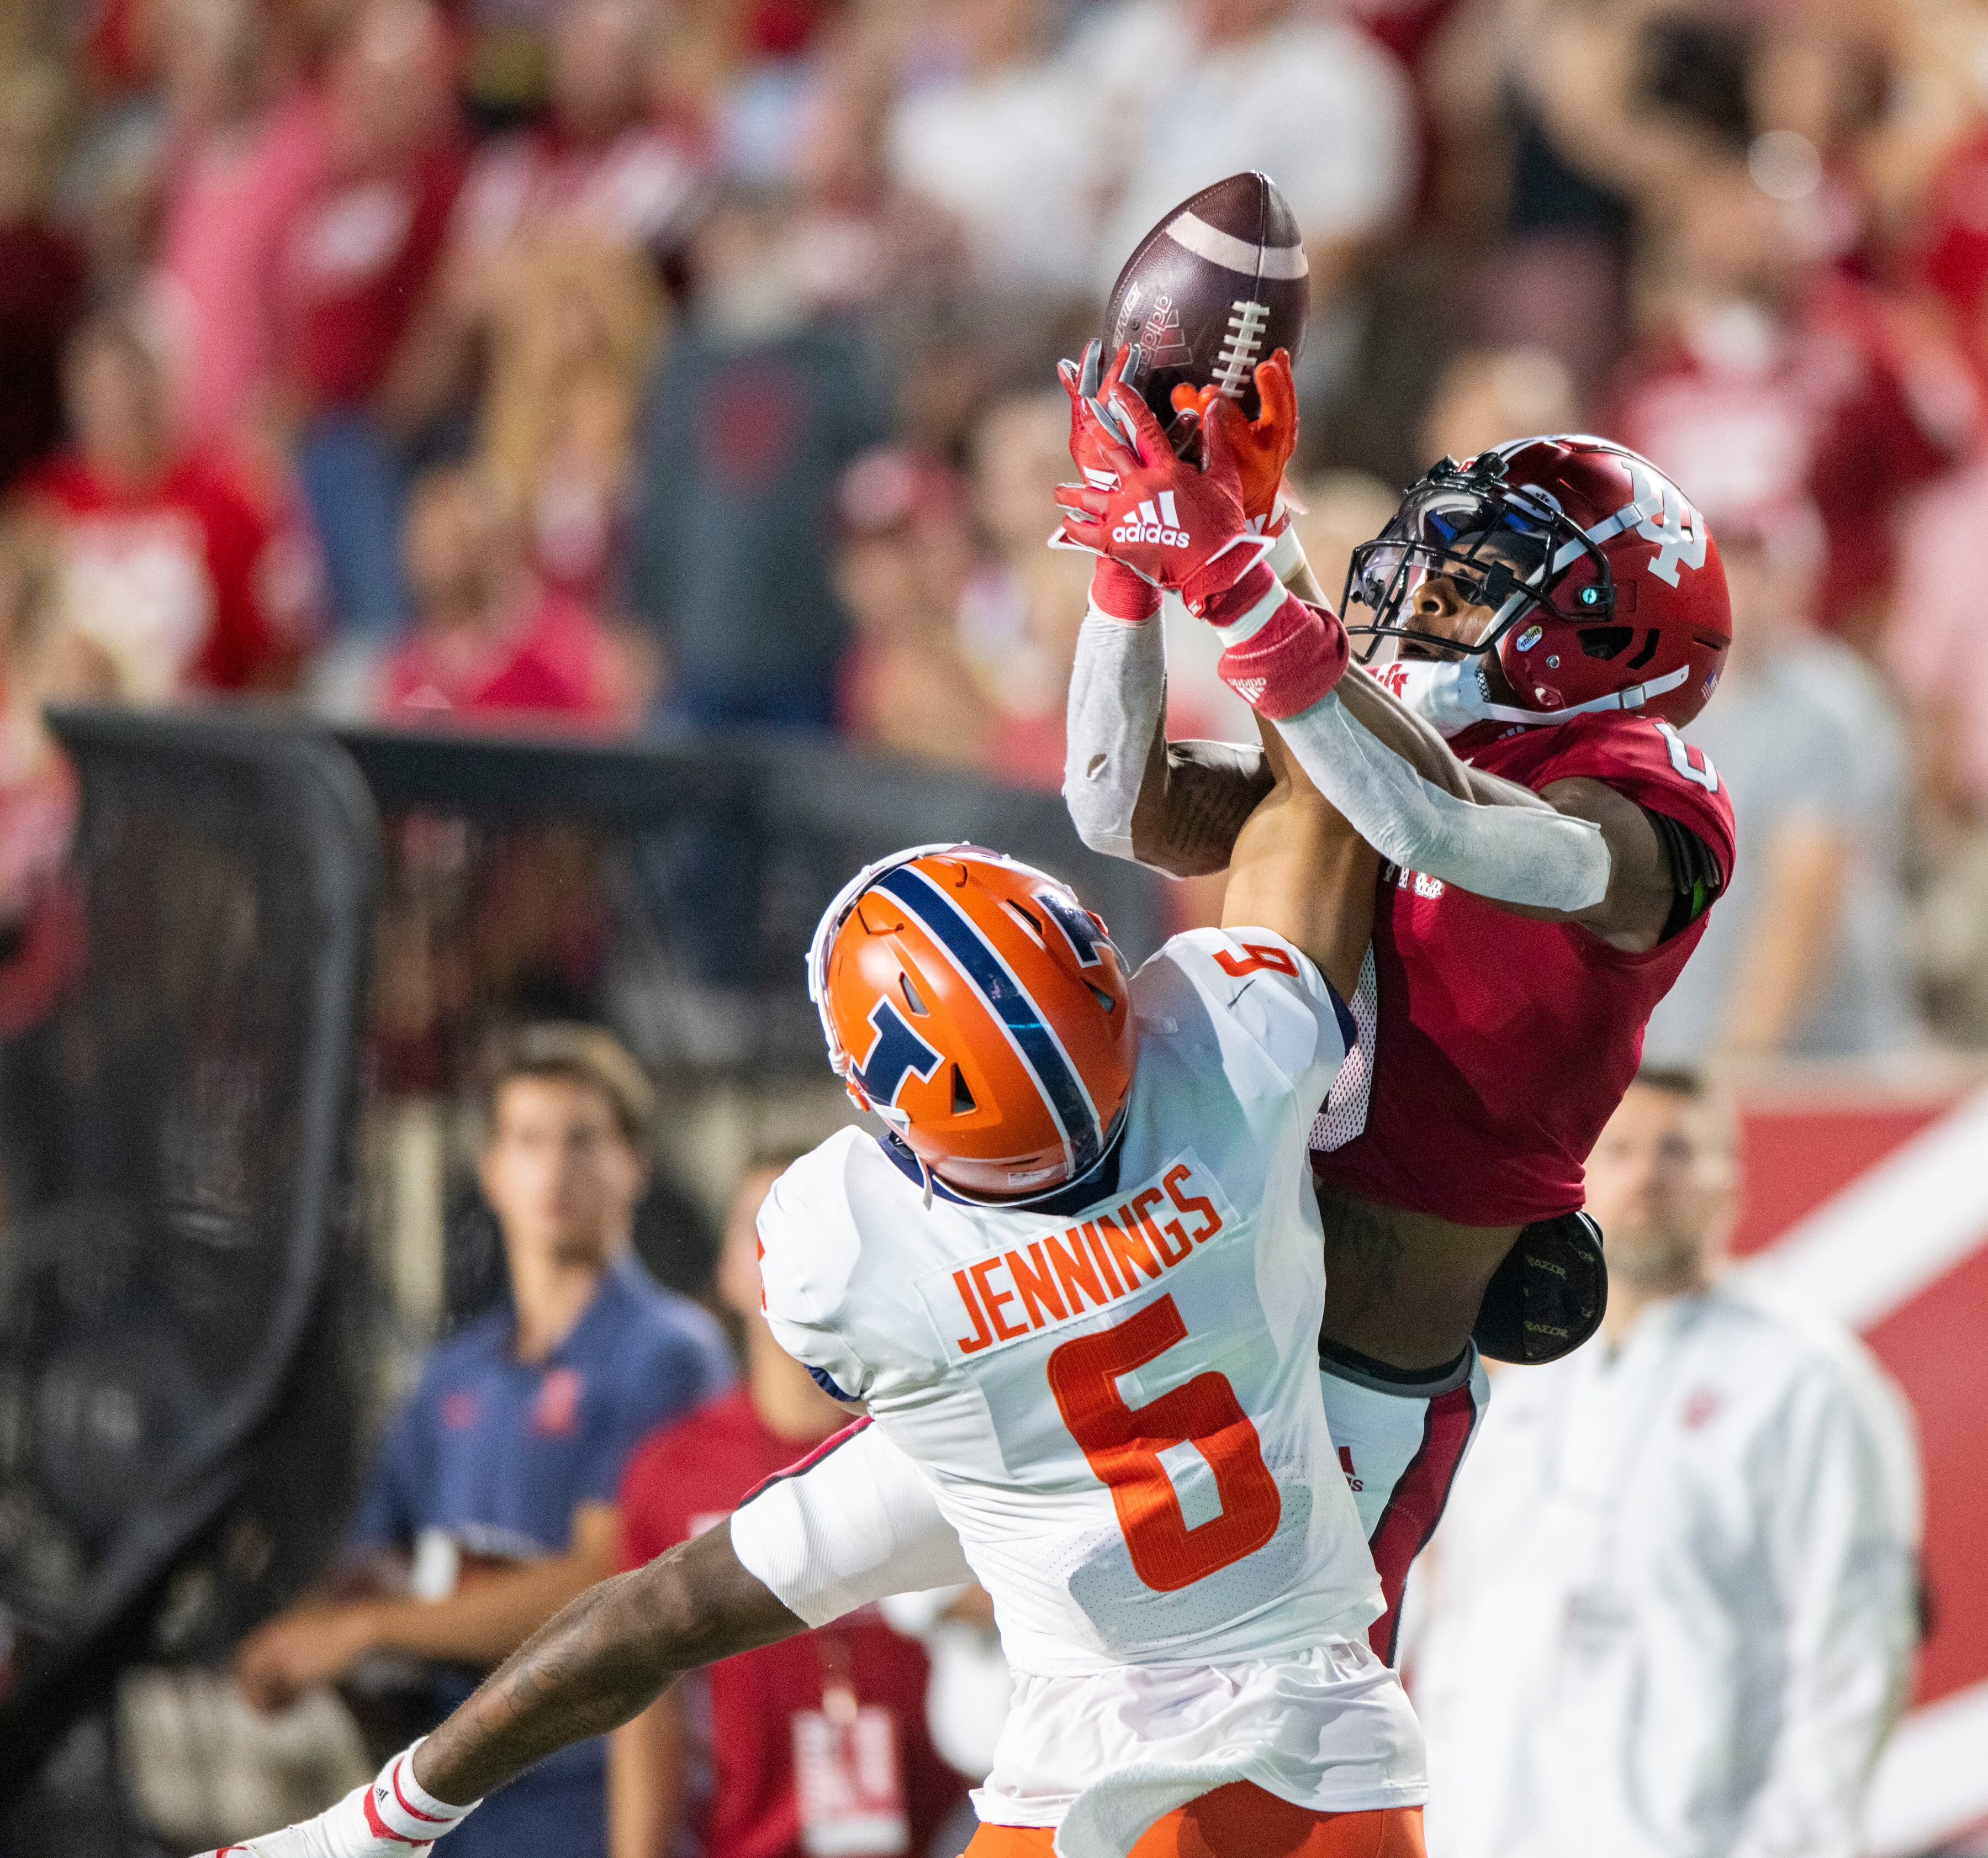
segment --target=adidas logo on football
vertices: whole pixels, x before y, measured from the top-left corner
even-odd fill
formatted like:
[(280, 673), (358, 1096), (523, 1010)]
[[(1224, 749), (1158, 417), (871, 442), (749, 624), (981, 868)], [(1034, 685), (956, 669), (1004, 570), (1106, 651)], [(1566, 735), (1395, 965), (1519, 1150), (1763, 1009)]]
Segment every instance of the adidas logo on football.
[(1113, 529), (1111, 537), (1114, 542), (1155, 543), (1170, 547), (1186, 547), (1191, 538), (1178, 525), (1179, 520), (1173, 492), (1161, 491), (1155, 499), (1142, 500), (1134, 513), (1137, 519)]

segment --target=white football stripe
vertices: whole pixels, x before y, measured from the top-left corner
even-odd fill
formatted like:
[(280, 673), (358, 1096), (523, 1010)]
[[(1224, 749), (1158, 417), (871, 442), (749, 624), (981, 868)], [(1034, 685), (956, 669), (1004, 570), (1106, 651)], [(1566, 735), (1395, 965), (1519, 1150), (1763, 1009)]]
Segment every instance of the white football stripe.
[(1769, 1249), (1742, 1266), (1740, 1275), (1765, 1291), (1834, 1317), (1854, 1328), (1868, 1329), (1952, 1270), (1988, 1237), (1988, 1090), (1982, 1090), (1884, 1159), (1794, 1226)]
[(1308, 276), (1308, 262), (1303, 245), (1259, 247), (1219, 230), (1192, 213), (1184, 212), (1166, 227), (1167, 236), (1199, 257), (1243, 275), (1273, 279), (1295, 279)]
[(1983, 1683), (1915, 1711), (1900, 1724), (1879, 1758), (1867, 1809), (1867, 1850), (1873, 1858), (1898, 1858), (1922, 1851), (1988, 1819), (1988, 1766), (1981, 1758), (1988, 1745), (1988, 1683)]

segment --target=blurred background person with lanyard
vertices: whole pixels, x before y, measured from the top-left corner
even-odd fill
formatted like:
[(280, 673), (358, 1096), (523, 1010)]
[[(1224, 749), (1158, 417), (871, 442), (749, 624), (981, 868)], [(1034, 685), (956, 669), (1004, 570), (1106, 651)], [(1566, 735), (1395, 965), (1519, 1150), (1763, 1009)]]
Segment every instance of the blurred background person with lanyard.
[(1552, 1366), (1502, 1372), (1489, 1414), (1436, 1537), (1410, 1633), (1411, 1688), (1429, 1737), (1431, 1858), (1857, 1858), (1865, 1788), (1882, 1745), (1907, 1699), (1919, 1631), (1919, 1466), (1909, 1421), (1894, 1387), (1847, 1331), (1768, 1307), (1719, 1272), (1719, 1249), (1734, 1200), (1732, 1114), (1692, 1073), (1645, 1070), (1605, 1129), (1588, 1162), (1587, 1206), (1604, 1229), (1612, 1292), (1602, 1333)]
[[(965, 1797), (965, 1782), (936, 1751), (927, 1727), (928, 1656), (916, 1639), (897, 1633), (871, 1608), (816, 1630), (725, 1660), (671, 1690), (610, 1738), (610, 1858), (666, 1858), (687, 1851), (723, 1858), (950, 1858), (959, 1847), (935, 1842)], [(718, 1523), (757, 1486), (830, 1451), (853, 1420), (775, 1340), (762, 1312), (756, 1219), (761, 1203), (793, 1155), (758, 1159), (742, 1176), (731, 1204), (718, 1267), (718, 1295), (739, 1327), (745, 1368), (743, 1383), (650, 1436), (631, 1460), (621, 1492), (622, 1566), (631, 1569)]]
[[(720, 1327), (706, 1311), (651, 1280), (630, 1251), (634, 1214), (647, 1183), (654, 1095), (638, 1064), (608, 1034), (593, 1027), (541, 1024), (522, 1034), (493, 1071), (479, 1181), (504, 1241), (510, 1297), (432, 1351), (416, 1393), (390, 1426), (347, 1536), (350, 1558), (413, 1556), (406, 1594), (332, 1603), (313, 1596), (266, 1623), (240, 1648), (236, 1674), (252, 1704), (273, 1711), (377, 1653), (397, 1654), (431, 1667), (432, 1718), (438, 1719), (570, 1598), (614, 1571), (620, 1527), (616, 1497), (628, 1454), (650, 1428), (723, 1390), (733, 1373)], [(606, 1850), (604, 1745), (597, 1740), (567, 1748), (495, 1796), (450, 1849), (454, 1858), (601, 1858)]]

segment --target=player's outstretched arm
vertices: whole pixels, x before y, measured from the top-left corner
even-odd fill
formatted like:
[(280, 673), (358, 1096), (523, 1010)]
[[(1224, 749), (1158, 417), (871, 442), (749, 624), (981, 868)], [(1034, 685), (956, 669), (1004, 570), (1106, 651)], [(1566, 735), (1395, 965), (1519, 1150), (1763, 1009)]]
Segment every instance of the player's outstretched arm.
[(1249, 815), (1235, 841), (1222, 915), (1224, 929), (1269, 928), (1307, 953), (1343, 999), (1353, 997), (1370, 939), (1379, 865), (1379, 856), (1320, 792), (1280, 740), (1265, 728), (1265, 763), (1275, 778), (1270, 791)]
[(486, 1795), (549, 1753), (628, 1721), (685, 1671), (804, 1631), (806, 1626), (739, 1561), (726, 1528), (713, 1528), (637, 1570), (600, 1582), (575, 1598), (506, 1660), (428, 1737), (390, 1762), (378, 1778), (314, 1819), (228, 1849), (218, 1858), (406, 1858), (448, 1833)]
[(713, 1528), (640, 1569), (597, 1584), (573, 1600), (513, 1654), (422, 1744), (414, 1759), (415, 1778), (439, 1799), (475, 1801), (552, 1751), (630, 1721), (678, 1676), (700, 1666), (792, 1636), (806, 1628), (737, 1558), (727, 1529)]
[[(1100, 554), (1093, 577), (1089, 609), (1080, 631), (1067, 709), (1066, 802), (1080, 835), (1093, 850), (1136, 861), (1181, 878), (1222, 871), (1244, 822), (1273, 783), (1256, 744), (1167, 741), (1165, 732), (1166, 672), (1158, 588), (1136, 573)], [(1128, 353), (1122, 349), (1107, 369), (1096, 342), (1087, 347), (1081, 367), (1065, 361), (1059, 371), (1070, 401), (1072, 458), (1092, 486), (1113, 480), (1119, 442), (1099, 396), (1122, 372)], [(1067, 530), (1059, 529), (1052, 546), (1072, 545)]]
[[(1631, 952), (1647, 951), (1662, 938), (1677, 891), (1668, 855), (1648, 815), (1636, 803), (1600, 780), (1581, 777), (1556, 782), (1539, 793), (1469, 766), (1457, 757), (1440, 733), (1370, 676), (1344, 679), (1333, 694), (1356, 733), (1351, 747), (1362, 759), (1372, 754), (1370, 743), (1405, 763), (1420, 786), (1461, 805), (1435, 807), (1448, 816), (1427, 842), (1447, 868), (1407, 860), (1408, 868), (1460, 885), (1523, 917), (1576, 922), (1612, 945)], [(1306, 766), (1318, 759), (1321, 741), (1307, 746), (1303, 738), (1326, 736), (1337, 719), (1297, 717), (1280, 726)], [(1513, 811), (1547, 814), (1557, 823), (1550, 827), (1513, 821)], [(1397, 806), (1412, 809), (1416, 796), (1404, 793)]]
[[(1614, 946), (1639, 951), (1659, 940), (1674, 899), (1668, 856), (1642, 809), (1598, 781), (1562, 782), (1542, 796), (1466, 767), (1435, 730), (1367, 678), (1346, 675), (1350, 648), (1336, 615), (1290, 596), (1259, 558), (1242, 505), (1235, 448), (1242, 416), (1225, 402), (1209, 408), (1202, 469), (1174, 456), (1143, 402), (1107, 383), (1115, 424), (1096, 435), (1098, 469), (1058, 493), (1070, 536), (1154, 583), (1175, 587), (1225, 641), (1221, 674), (1277, 731), (1319, 790), (1384, 858), (1526, 914), (1578, 922)], [(1190, 515), (1155, 534), (1134, 514), (1161, 503)]]

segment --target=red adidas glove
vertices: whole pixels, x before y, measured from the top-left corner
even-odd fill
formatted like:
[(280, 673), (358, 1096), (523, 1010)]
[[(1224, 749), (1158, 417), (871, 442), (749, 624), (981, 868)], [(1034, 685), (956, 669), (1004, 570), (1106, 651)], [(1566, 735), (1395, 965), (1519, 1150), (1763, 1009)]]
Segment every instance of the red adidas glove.
[(1232, 432), (1241, 416), (1226, 400), (1213, 406), (1204, 433), (1202, 467), (1176, 458), (1151, 413), (1141, 400), (1120, 382), (1101, 403), (1112, 425), (1130, 428), (1133, 445), (1118, 443), (1101, 425), (1094, 435), (1099, 474), (1117, 477), (1115, 488), (1065, 484), (1056, 493), (1065, 517), (1057, 538), (1117, 562), (1153, 585), (1179, 591), (1191, 611), (1200, 614), (1209, 601), (1232, 589), (1268, 551), (1268, 540), (1252, 532), (1244, 507)]
[(1071, 410), (1070, 457), (1090, 488), (1112, 489), (1117, 482), (1119, 454), (1137, 443), (1132, 430), (1121, 423), (1107, 398), (1119, 388), (1132, 353), (1129, 345), (1121, 345), (1108, 369), (1102, 368), (1101, 344), (1094, 338), (1086, 347), (1080, 364), (1065, 360), (1058, 363), (1057, 374), (1070, 400)]
[[(1239, 426), (1233, 433), (1246, 513), (1262, 527), (1273, 516), (1283, 479), (1295, 448), (1298, 431), (1298, 408), (1288, 350), (1280, 348), (1253, 371), (1261, 404), (1257, 419)], [(1182, 382), (1173, 388), (1172, 403), (1177, 412), (1192, 412), (1205, 424), (1221, 389), (1212, 384), (1197, 390)]]
[[(1119, 385), (1131, 351), (1122, 344), (1107, 371), (1101, 368), (1101, 344), (1094, 338), (1085, 347), (1080, 364), (1063, 360), (1057, 373), (1071, 404), (1070, 453), (1088, 488), (1107, 490), (1120, 485), (1119, 465), (1129, 435), (1121, 432), (1099, 398), (1106, 389)], [(1120, 563), (1100, 554), (1094, 567), (1090, 590), (1091, 610), (1121, 623), (1138, 624), (1151, 619), (1159, 610), (1158, 590)], [(1055, 547), (1063, 532), (1051, 538)]]

